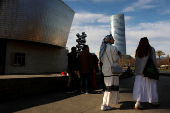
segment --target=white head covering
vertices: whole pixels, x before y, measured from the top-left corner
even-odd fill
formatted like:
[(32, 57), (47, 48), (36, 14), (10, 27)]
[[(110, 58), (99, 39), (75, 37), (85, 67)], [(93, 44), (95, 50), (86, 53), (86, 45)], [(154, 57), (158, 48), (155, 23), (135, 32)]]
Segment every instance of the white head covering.
[(105, 51), (106, 46), (107, 42), (108, 44), (112, 37), (111, 33), (110, 35), (105, 36), (105, 38), (104, 38), (100, 47), (99, 58), (100, 59), (101, 59)]

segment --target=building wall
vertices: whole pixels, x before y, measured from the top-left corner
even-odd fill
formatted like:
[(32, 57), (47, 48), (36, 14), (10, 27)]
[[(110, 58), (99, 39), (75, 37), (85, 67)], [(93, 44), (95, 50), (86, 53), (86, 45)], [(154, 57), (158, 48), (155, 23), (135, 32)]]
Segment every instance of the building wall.
[(72, 23), (75, 12), (66, 4), (61, 0), (0, 0), (0, 38), (10, 39), (21, 40), (37, 42), (50, 44), (65, 47), (67, 42), (68, 37)]
[[(42, 74), (49, 73), (55, 73), (63, 71), (66, 71), (67, 67), (67, 55), (68, 51), (64, 48), (53, 46), (40, 44), (36, 43), (24, 42), (20, 41), (8, 40), (7, 42), (6, 57), (5, 74), (39, 74), (44, 73)], [(12, 65), (13, 61), (13, 57), (12, 56), (14, 52), (25, 53), (25, 66), (14, 66)]]
[(125, 31), (125, 25), (124, 18), (124, 14), (115, 14), (117, 15), (112, 15), (110, 18), (110, 32), (113, 36), (115, 40), (114, 44), (113, 45), (117, 47), (117, 48), (122, 54), (126, 54), (126, 46)]

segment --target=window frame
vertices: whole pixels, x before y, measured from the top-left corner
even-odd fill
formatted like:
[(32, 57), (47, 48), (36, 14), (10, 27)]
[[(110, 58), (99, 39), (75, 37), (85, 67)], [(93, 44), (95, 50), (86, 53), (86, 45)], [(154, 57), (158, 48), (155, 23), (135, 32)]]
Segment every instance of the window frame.
[(21, 52), (13, 52), (12, 58), (13, 62), (12, 60), (12, 66), (22, 67), (26, 66), (25, 61), (25, 57), (26, 59), (25, 55), (26, 57), (25, 53)]

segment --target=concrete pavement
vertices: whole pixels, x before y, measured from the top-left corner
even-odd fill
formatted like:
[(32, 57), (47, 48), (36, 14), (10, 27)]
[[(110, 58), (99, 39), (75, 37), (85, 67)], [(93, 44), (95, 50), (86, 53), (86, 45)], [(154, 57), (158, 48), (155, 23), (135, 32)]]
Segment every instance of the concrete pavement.
[[(133, 88), (133, 84), (136, 76), (132, 76), (132, 77), (120, 80), (120, 97), (119, 104), (115, 106), (111, 104), (112, 108), (112, 110), (108, 111), (101, 111), (100, 108), (102, 102), (103, 94), (80, 94), (82, 93), (67, 94), (66, 91), (49, 93), (39, 95), (35, 95), (22, 97), (8, 101), (4, 102), (0, 102), (0, 113), (100, 113), (105, 112), (112, 113), (110, 112), (123, 113), (170, 113), (170, 77), (164, 76), (160, 76), (160, 80), (156, 83), (158, 83), (158, 91), (160, 106), (158, 107), (153, 107), (148, 103), (142, 103), (143, 107), (144, 105), (144, 110), (135, 110), (134, 107), (135, 101), (133, 101), (132, 96)], [(101, 90), (101, 87), (99, 87), (99, 90)]]

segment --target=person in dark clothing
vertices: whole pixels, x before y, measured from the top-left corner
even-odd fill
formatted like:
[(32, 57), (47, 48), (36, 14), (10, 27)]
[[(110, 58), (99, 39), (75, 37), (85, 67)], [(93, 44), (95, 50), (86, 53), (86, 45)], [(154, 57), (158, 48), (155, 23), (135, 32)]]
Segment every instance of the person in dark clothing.
[(95, 72), (98, 73), (99, 71), (98, 67), (98, 63), (99, 59), (97, 58), (96, 54), (92, 53), (94, 54), (92, 54), (95, 67)]
[(83, 50), (80, 54), (78, 58), (79, 58), (79, 68), (80, 74), (82, 81), (82, 89), (81, 89), (83, 93), (85, 90), (86, 94), (91, 93), (90, 88), (91, 88), (90, 83), (91, 83), (91, 79), (90, 79), (92, 76), (94, 72), (95, 74), (95, 68), (92, 55), (89, 51), (89, 49), (88, 45), (84, 45)]
[(96, 54), (92, 53), (94, 63), (95, 69), (95, 73), (92, 77), (91, 80), (92, 78), (92, 88), (96, 88), (97, 87), (95, 77), (97, 72), (98, 73), (99, 72), (98, 63), (99, 59), (97, 58)]
[(78, 71), (77, 67), (78, 69), (77, 64), (76, 49), (76, 47), (72, 47), (71, 50), (70, 54), (69, 52), (68, 55), (68, 70), (69, 76), (68, 89), (68, 93), (73, 93), (77, 90), (76, 87), (77, 73), (77, 69)]
[(105, 87), (104, 78), (104, 74), (102, 72), (102, 67), (103, 63), (100, 61), (101, 74), (101, 78), (103, 86), (103, 90), (99, 93), (101, 93), (105, 92)]
[(128, 66), (127, 71), (128, 75), (129, 75), (131, 71), (132, 73), (132, 68), (131, 70), (130, 66)]

